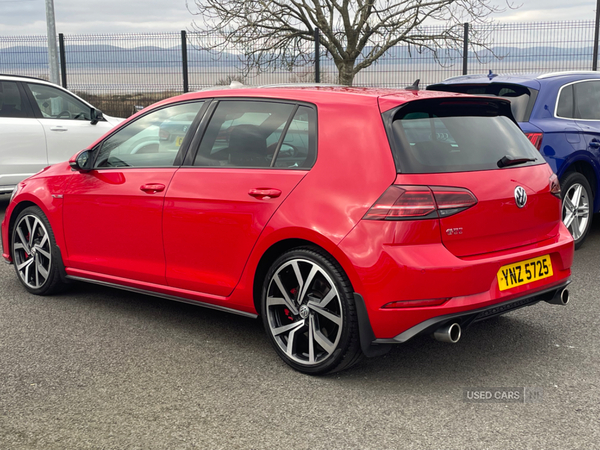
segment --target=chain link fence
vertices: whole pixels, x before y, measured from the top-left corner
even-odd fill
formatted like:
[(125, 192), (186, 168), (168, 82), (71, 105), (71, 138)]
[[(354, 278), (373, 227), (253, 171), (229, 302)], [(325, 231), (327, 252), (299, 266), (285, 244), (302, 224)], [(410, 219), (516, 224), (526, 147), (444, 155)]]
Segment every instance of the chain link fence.
[[(292, 70), (281, 69), (245, 72), (243, 53), (235, 48), (217, 53), (204, 50), (212, 40), (220, 39), (218, 35), (201, 38), (198, 33), (184, 31), (168, 33), (61, 35), (61, 76), (64, 85), (108, 114), (125, 117), (139, 109), (166, 97), (215, 85), (229, 85), (233, 80), (251, 85), (314, 82), (314, 66), (297, 67)], [(499, 23), (484, 25), (471, 25), (466, 35), (468, 52), (464, 55), (463, 42), (455, 48), (442, 48), (436, 52), (404, 45), (393, 47), (375, 63), (358, 73), (354, 81), (355, 86), (404, 87), (421, 78), (421, 87), (463, 74), (465, 66), (469, 74), (493, 72), (501, 73), (543, 72), (569, 70), (592, 70), (593, 64), (594, 20), (587, 21), (512, 23)], [(0, 73), (30, 76), (48, 79), (47, 41), (45, 36), (0, 36)], [(323, 83), (337, 83), (337, 68), (322, 45), (320, 55), (320, 78)], [(309, 42), (301, 49), (309, 55), (315, 54), (313, 44)], [(445, 28), (436, 25), (423, 31), (433, 34)], [(475, 45), (468, 37), (486, 41), (485, 47)]]

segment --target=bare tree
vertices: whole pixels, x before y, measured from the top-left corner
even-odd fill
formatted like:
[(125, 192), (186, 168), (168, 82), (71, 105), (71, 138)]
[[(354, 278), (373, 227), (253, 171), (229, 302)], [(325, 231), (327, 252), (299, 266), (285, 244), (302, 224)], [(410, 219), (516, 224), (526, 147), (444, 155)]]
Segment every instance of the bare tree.
[[(351, 85), (356, 74), (375, 62), (391, 48), (400, 44), (408, 44), (419, 50), (427, 49), (433, 51), (436, 56), (440, 50), (457, 46), (463, 39), (462, 22), (480, 23), (489, 21), (490, 14), (499, 10), (488, 0), (261, 0), (257, 1), (239, 0), (187, 0), (189, 11), (201, 17), (201, 24), (194, 20), (194, 27), (199, 35), (201, 48), (220, 52), (233, 47), (242, 54), (247, 70), (285, 67), (289, 69), (311, 63), (315, 57), (306, 44), (314, 39), (314, 30), (317, 26), (321, 32), (321, 44), (327, 49), (339, 72), (339, 84)], [(425, 20), (429, 23), (437, 21), (445, 23), (445, 27), (424, 27)], [(486, 43), (475, 40), (474, 45)]]

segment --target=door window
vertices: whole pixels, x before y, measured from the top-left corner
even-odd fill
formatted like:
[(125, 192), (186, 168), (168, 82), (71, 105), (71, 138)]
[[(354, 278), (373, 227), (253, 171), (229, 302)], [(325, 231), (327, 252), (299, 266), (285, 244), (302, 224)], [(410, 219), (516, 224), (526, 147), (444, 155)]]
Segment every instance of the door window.
[(282, 133), (296, 108), (294, 104), (270, 102), (250, 101), (221, 101), (218, 106), (208, 126), (194, 162), (194, 166), (252, 167), (261, 168), (270, 167)]
[(27, 83), (28, 86), (39, 108), (43, 118), (48, 118), (72, 120), (80, 120), (91, 121), (91, 108), (87, 105), (69, 94), (59, 89), (50, 86), (32, 83)]
[(0, 81), (0, 117), (13, 118), (18, 118), (31, 117), (31, 116), (27, 102), (23, 98), (16, 82), (6, 81)]
[(171, 167), (186, 136), (191, 133), (191, 126), (204, 102), (193, 102), (175, 105), (160, 109), (143, 116), (122, 128), (105, 140), (100, 147), (95, 166), (99, 168), (112, 167)]
[(574, 85), (575, 95), (575, 103), (578, 114), (578, 118), (590, 120), (600, 120), (600, 81), (586, 81)]

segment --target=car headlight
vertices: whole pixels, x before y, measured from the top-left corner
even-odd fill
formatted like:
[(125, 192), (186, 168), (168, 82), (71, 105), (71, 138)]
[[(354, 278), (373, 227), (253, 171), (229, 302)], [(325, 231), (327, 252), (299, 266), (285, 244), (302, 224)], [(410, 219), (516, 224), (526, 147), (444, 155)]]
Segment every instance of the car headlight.
[(18, 183), (13, 190), (10, 197), (9, 203), (11, 203), (12, 202), (14, 198), (17, 194), (20, 189), (20, 185)]

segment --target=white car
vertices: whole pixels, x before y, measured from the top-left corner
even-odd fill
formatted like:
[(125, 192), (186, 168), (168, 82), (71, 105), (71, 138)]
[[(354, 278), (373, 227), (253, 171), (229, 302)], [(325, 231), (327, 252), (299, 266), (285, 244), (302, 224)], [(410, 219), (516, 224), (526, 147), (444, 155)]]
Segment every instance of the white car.
[(0, 193), (10, 193), (17, 183), (50, 165), (67, 160), (77, 152), (87, 147), (124, 119), (107, 116), (91, 105), (62, 87), (39, 79), (17, 76), (0, 75)]

